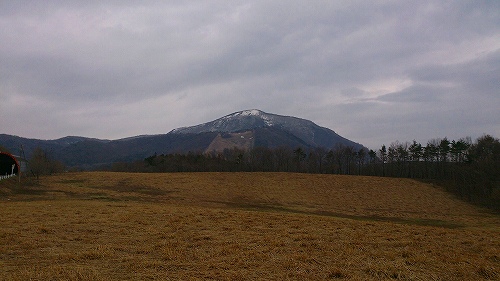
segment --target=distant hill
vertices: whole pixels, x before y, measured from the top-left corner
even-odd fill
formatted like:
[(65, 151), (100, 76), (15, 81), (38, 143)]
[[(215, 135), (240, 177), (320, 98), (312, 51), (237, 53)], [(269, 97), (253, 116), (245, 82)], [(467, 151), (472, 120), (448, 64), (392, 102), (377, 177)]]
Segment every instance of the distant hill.
[(218, 152), (235, 147), (246, 150), (256, 147), (276, 148), (281, 147), (323, 148), (330, 149), (338, 145), (351, 146), (359, 150), (363, 146), (340, 136), (332, 130), (324, 127), (320, 127), (311, 121), (294, 117), (284, 116), (266, 113), (259, 110), (246, 110), (231, 114), (210, 122), (194, 126), (175, 129), (166, 134), (138, 136), (115, 140), (106, 140), (74, 136), (70, 136), (54, 140), (29, 139), (0, 133), (0, 145), (6, 148), (13, 154), (19, 154), (21, 145), (28, 159), (36, 147), (42, 148), (56, 159), (61, 161), (68, 166), (75, 166), (90, 168), (100, 165), (116, 162), (138, 160), (154, 154), (187, 153)]

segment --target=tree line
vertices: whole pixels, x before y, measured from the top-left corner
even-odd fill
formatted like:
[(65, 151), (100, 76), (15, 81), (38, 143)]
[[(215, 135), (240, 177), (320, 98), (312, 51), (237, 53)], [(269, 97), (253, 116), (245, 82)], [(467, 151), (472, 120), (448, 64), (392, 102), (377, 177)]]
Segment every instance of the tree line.
[(150, 172), (271, 172), (329, 173), (334, 174), (413, 178), (423, 180), (432, 180), (444, 185), (450, 191), (469, 201), (500, 207), (500, 141), (490, 135), (485, 135), (474, 141), (470, 138), (463, 138), (458, 140), (432, 139), (424, 145), (416, 141), (408, 142), (396, 141), (387, 146), (383, 144), (378, 150), (369, 150), (365, 148), (356, 149), (350, 146), (338, 145), (331, 149), (315, 148), (309, 149), (298, 147), (294, 149), (287, 147), (274, 148), (256, 147), (248, 151), (240, 149), (226, 149), (222, 152), (175, 154), (154, 154), (140, 161), (129, 163), (116, 163), (109, 169), (115, 171)]

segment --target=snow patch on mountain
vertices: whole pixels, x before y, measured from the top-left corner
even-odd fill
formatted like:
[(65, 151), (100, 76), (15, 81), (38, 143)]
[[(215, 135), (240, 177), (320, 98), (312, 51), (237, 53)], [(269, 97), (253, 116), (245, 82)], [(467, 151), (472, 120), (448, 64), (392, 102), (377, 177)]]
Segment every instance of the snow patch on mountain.
[(242, 116), (257, 116), (262, 115), (263, 112), (259, 110), (255, 109), (251, 109), (253, 110), (246, 110), (239, 112), (238, 112), (233, 115), (237, 116), (239, 115)]
[(253, 109), (249, 110), (246, 110), (234, 113), (224, 117), (223, 118), (229, 119), (237, 117), (246, 117), (251, 116), (259, 118), (263, 121), (264, 121), (265, 125), (270, 127), (276, 125), (276, 118), (274, 118), (272, 114), (269, 114), (257, 109)]
[(275, 121), (272, 115), (256, 109), (252, 109), (233, 113), (218, 119), (211, 122), (189, 127), (183, 127), (172, 130), (171, 133), (175, 133), (179, 134), (186, 133), (215, 132), (231, 132), (259, 127), (270, 127), (275, 125)]

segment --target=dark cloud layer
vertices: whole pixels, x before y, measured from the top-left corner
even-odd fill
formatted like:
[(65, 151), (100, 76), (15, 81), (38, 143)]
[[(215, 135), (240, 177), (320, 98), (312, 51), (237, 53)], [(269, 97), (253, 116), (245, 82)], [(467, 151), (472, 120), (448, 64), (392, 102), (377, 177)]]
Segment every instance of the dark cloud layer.
[(398, 140), (403, 141), (416, 139), (423, 142), (438, 137), (458, 138), (468, 136), (477, 137), (484, 133), (500, 136), (500, 103), (500, 1), (167, 1), (0, 1), (0, 132), (38, 138), (58, 138), (69, 134), (112, 139), (142, 134), (165, 133), (177, 127), (199, 124), (242, 109), (258, 108), (268, 112), (305, 118), (332, 129), (342, 135), (373, 148)]

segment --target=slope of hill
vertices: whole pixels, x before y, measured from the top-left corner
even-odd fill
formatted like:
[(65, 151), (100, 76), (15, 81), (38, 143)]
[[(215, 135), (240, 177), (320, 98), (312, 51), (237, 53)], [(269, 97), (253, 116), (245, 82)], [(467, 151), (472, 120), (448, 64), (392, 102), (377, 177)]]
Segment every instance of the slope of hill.
[(319, 280), (497, 280), (500, 276), (500, 220), (498, 216), (463, 202), (431, 185), (408, 179), (284, 173), (162, 173), (155, 174), (94, 172), (90, 173), (65, 173), (42, 178), (38, 184), (5, 190), (0, 182), (0, 250), (1, 280)]
[(88, 140), (72, 144), (63, 148), (55, 153), (55, 156), (69, 166), (84, 166), (89, 167), (117, 162), (135, 161), (157, 153), (186, 153), (190, 151), (195, 152), (203, 152), (209, 145), (212, 140), (216, 137), (217, 133), (201, 133), (199, 134), (188, 134), (180, 136), (176, 136), (168, 134), (162, 135), (158, 135), (136, 138), (131, 138), (115, 140), (104, 143), (99, 141)]

